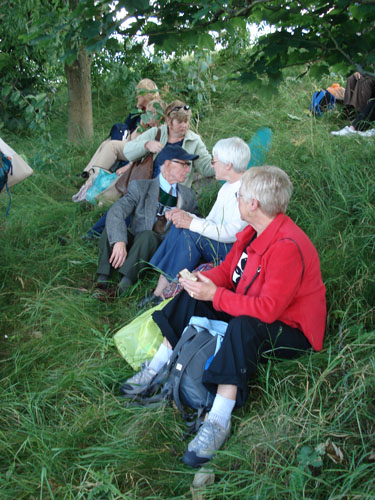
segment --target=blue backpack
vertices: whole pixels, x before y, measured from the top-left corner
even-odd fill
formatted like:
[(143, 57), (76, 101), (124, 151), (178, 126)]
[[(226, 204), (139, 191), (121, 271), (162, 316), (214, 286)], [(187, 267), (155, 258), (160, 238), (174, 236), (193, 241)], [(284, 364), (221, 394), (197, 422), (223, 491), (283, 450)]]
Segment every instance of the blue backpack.
[(8, 174), (12, 175), (13, 174), (13, 170), (11, 158), (10, 158), (5, 155), (0, 151), (1, 156), (0, 157), (0, 194), (3, 189), (5, 186), (9, 197), (9, 204), (6, 212), (6, 216), (8, 216), (11, 204), (11, 197), (8, 186)]
[(336, 99), (328, 90), (324, 89), (319, 91), (314, 92), (311, 103), (310, 108), (311, 113), (316, 117), (320, 116), (326, 111), (335, 108)]

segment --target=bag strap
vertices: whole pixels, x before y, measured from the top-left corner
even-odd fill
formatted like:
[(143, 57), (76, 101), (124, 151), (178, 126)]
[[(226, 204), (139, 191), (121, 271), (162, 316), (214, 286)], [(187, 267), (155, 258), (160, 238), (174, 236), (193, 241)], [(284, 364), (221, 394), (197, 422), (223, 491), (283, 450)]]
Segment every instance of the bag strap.
[[(11, 207), (11, 203), (12, 201), (10, 191), (8, 185), (8, 174), (13, 175), (13, 164), (11, 158), (7, 156), (1, 151), (0, 152), (0, 167), (3, 171), (4, 175), (4, 182), (2, 186), (1, 185), (1, 189), (5, 186), (7, 194), (8, 194), (9, 200), (8, 206), (6, 212), (6, 218), (8, 215)], [(5, 161), (5, 165), (3, 161), (3, 159)]]
[(180, 385), (182, 377), (184, 374), (187, 367), (192, 359), (196, 354), (200, 350), (205, 348), (207, 344), (214, 341), (216, 345), (216, 339), (205, 329), (207, 336), (203, 339), (203, 331), (195, 332), (195, 337), (191, 340), (189, 354), (184, 356), (179, 356), (176, 362), (172, 371), (172, 374), (174, 378), (173, 387), (173, 396), (177, 407), (182, 414), (186, 421), (186, 413), (183, 408), (180, 398)]

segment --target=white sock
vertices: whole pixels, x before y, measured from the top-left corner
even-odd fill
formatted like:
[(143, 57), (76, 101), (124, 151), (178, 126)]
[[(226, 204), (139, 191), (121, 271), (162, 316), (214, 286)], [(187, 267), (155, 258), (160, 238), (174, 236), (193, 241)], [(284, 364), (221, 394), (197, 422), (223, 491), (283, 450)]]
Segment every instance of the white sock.
[(220, 394), (216, 394), (213, 404), (208, 416), (208, 420), (209, 420), (218, 424), (224, 429), (226, 429), (229, 423), (231, 416), (232, 411), (235, 405), (236, 401), (222, 396)]
[(159, 348), (157, 352), (151, 361), (149, 366), (154, 370), (157, 372), (159, 372), (163, 366), (167, 363), (172, 354), (173, 350), (169, 348), (163, 343), (162, 343)]

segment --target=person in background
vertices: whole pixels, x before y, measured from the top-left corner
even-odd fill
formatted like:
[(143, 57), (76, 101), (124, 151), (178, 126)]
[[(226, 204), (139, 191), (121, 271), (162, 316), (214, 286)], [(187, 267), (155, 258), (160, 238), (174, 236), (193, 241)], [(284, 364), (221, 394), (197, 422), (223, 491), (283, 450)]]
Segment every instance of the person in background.
[(375, 121), (375, 77), (356, 72), (348, 78), (345, 90), (344, 103), (348, 114), (354, 118), (351, 124), (338, 131), (332, 131), (331, 134), (335, 136), (345, 136), (357, 134), (364, 137), (368, 137), (375, 136), (375, 129), (369, 130), (371, 126), (371, 122)]
[(178, 272), (185, 268), (192, 272), (202, 258), (205, 262), (221, 262), (230, 250), (236, 238), (236, 234), (244, 228), (246, 224), (241, 218), (235, 194), (239, 190), (242, 174), (246, 171), (250, 158), (250, 148), (242, 139), (236, 137), (219, 140), (213, 148), (213, 155), (212, 166), (215, 173), (216, 180), (226, 181), (219, 191), (215, 202), (210, 212), (205, 219), (176, 208), (166, 213), (167, 219), (172, 221), (173, 225), (168, 234), (151, 259), (150, 264), (161, 273), (156, 289), (136, 305), (140, 308), (149, 305), (153, 306), (164, 300), (163, 289), (174, 279)]
[[(158, 176), (150, 180), (135, 180), (130, 182), (128, 193), (114, 203), (108, 212), (106, 227), (99, 242), (100, 253), (99, 258), (97, 286), (104, 289), (108, 288), (109, 280), (113, 270), (118, 269), (121, 276), (117, 291), (122, 295), (138, 278), (139, 272), (146, 267), (147, 262), (156, 250), (170, 227), (170, 225), (165, 216), (166, 212), (175, 206), (193, 213), (197, 210), (196, 199), (193, 190), (182, 184), (185, 180), (190, 170), (192, 161), (197, 160), (197, 156), (188, 153), (181, 147), (169, 147), (165, 148), (164, 161)], [(125, 221), (130, 217), (130, 225)]]
[(162, 309), (153, 313), (153, 318), (164, 336), (164, 340), (151, 362), (146, 362), (142, 369), (120, 387), (127, 397), (135, 396), (146, 390), (169, 359), (175, 346), (193, 315), (223, 321), (228, 325), (220, 348), (203, 375), (202, 381), (215, 397), (212, 407), (194, 439), (189, 444), (183, 457), (184, 464), (197, 467), (209, 461), (229, 436), (231, 427), (231, 414), (234, 408), (243, 406), (247, 398), (249, 379), (256, 373), (258, 364), (263, 356), (290, 359), (312, 348), (318, 351), (322, 349), (326, 318), (325, 288), (322, 280), (318, 253), (307, 235), (285, 214), (292, 191), (291, 181), (285, 171), (273, 166), (253, 167), (243, 174), (239, 191), (237, 195), (241, 217), (248, 225), (237, 237), (232, 249), (222, 264), (204, 273), (197, 273), (197, 281), (180, 278), (180, 282), (184, 289)]
[(194, 172), (199, 172), (202, 176), (207, 177), (212, 176), (211, 162), (211, 157), (200, 136), (189, 129), (191, 116), (191, 110), (187, 104), (179, 100), (175, 100), (165, 108), (165, 123), (160, 128), (161, 132), (160, 141), (155, 140), (158, 129), (154, 127), (146, 131), (134, 140), (125, 144), (123, 154), (130, 161), (135, 161), (140, 159), (150, 152), (154, 154), (154, 163), (153, 178), (157, 177), (160, 171), (160, 167), (164, 161), (164, 148), (169, 147), (183, 147), (189, 154), (196, 155), (197, 159), (192, 162), (192, 167), (184, 183), (186, 186), (190, 187), (193, 181)]
[[(140, 127), (145, 128), (158, 127), (163, 117), (160, 112), (161, 109), (164, 112), (166, 105), (161, 99), (152, 99), (146, 106), (145, 112), (147, 116), (147, 123), (140, 122), (135, 130), (129, 136), (128, 141), (133, 140), (141, 134)], [(115, 162), (117, 158), (115, 151), (118, 147), (113, 148), (112, 144), (120, 142), (123, 148), (123, 141), (108, 141), (103, 148), (101, 153), (98, 157), (97, 161), (108, 165), (111, 161)], [(91, 240), (98, 239), (102, 233), (105, 227), (106, 218), (108, 212), (106, 211), (101, 217), (86, 233), (82, 235), (82, 240)], [(130, 162), (125, 162), (126, 164), (116, 170), (116, 174), (120, 175), (125, 172), (130, 166)], [(101, 162), (101, 158), (105, 159), (105, 161)]]
[(109, 138), (103, 141), (83, 171), (87, 171), (92, 167), (96, 166), (108, 170), (112, 167), (116, 160), (128, 161), (125, 157), (123, 153), (125, 143), (131, 138), (135, 138), (133, 134), (139, 125), (141, 120), (141, 114), (146, 111), (147, 105), (150, 101), (161, 100), (156, 83), (152, 80), (147, 78), (141, 80), (136, 87), (136, 106), (139, 112), (135, 113), (129, 113), (123, 124), (115, 124), (112, 128)]

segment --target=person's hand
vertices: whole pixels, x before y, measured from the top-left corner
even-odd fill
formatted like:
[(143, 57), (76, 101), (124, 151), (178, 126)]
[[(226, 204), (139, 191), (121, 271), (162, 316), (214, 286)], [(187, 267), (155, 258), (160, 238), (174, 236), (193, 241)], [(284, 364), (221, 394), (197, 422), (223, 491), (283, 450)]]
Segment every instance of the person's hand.
[(130, 163), (116, 170), (116, 175), (118, 175), (118, 176), (124, 173), (130, 168), (131, 164)]
[(115, 270), (116, 269), (122, 266), (125, 261), (127, 255), (126, 246), (125, 242), (116, 242), (113, 247), (112, 253), (109, 262), (112, 266)]
[(145, 149), (148, 151), (152, 153), (160, 153), (164, 146), (158, 141), (152, 140), (154, 141), (149, 141), (145, 143)]
[(180, 278), (179, 281), (181, 285), (191, 297), (198, 300), (209, 301), (213, 301), (213, 300), (217, 287), (211, 280), (199, 272), (193, 273), (198, 277), (198, 281), (189, 280), (189, 279)]
[(354, 76), (358, 81), (360, 79), (362, 75), (358, 72), (356, 72), (355, 71)]
[(172, 221), (172, 217), (175, 211), (179, 209), (174, 208), (174, 209), (167, 210), (165, 213), (165, 216), (166, 220), (171, 221)]
[(172, 221), (176, 228), (180, 228), (189, 229), (190, 227), (191, 222), (193, 219), (186, 211), (179, 209), (173, 209), (173, 210), (166, 212), (170, 214), (168, 218), (168, 220)]

